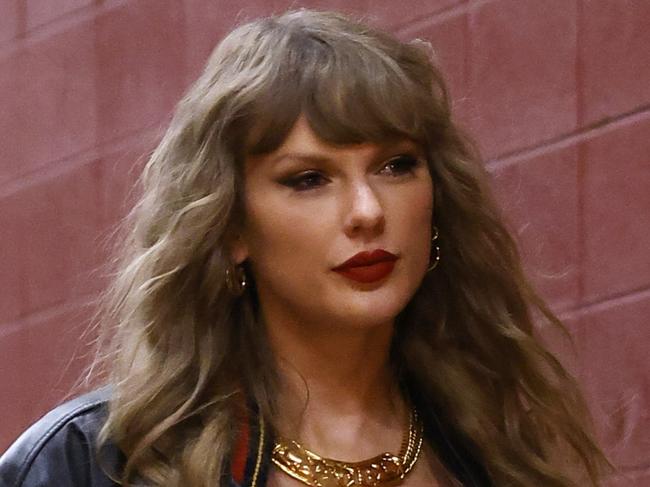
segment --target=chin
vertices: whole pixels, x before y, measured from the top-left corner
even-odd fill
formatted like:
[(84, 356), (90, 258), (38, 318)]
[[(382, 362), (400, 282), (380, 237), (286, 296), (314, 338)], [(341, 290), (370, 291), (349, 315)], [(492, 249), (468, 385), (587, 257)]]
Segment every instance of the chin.
[(347, 303), (341, 310), (344, 314), (339, 315), (340, 322), (348, 323), (352, 326), (362, 328), (369, 328), (384, 325), (388, 323), (393, 323), (395, 319), (404, 308), (409, 301), (405, 299), (400, 299), (396, 296), (387, 297), (383, 296), (373, 297), (365, 296), (361, 299), (354, 299)]

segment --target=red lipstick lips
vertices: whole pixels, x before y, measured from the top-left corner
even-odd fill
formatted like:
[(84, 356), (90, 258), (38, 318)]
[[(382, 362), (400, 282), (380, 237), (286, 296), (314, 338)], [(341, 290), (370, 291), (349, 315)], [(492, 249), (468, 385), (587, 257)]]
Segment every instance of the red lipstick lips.
[(388, 276), (393, 270), (397, 256), (389, 252), (382, 249), (377, 249), (369, 252), (365, 251), (358, 253), (340, 265), (334, 268), (333, 270), (350, 279), (360, 283), (371, 283), (379, 281)]

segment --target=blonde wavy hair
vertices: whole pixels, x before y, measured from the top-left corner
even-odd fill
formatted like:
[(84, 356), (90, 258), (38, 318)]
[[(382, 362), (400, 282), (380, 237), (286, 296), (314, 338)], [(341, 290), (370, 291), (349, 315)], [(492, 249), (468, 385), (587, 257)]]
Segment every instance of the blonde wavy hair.
[[(161, 486), (207, 486), (224, 477), (237, 428), (236, 409), (243, 396), (252, 397), (272, 425), (276, 370), (257, 312), (254, 289), (235, 299), (226, 289), (225, 272), (230, 264), (229, 243), (233, 229), (246, 218), (242, 208), (242, 164), (246, 155), (266, 153), (278, 147), (302, 113), (319, 137), (336, 145), (383, 141), (391, 137), (406, 137), (425, 147), (434, 184), (435, 213), (443, 261), (430, 273), (397, 321), (393, 353), (394, 364), (426, 400), (440, 408), (472, 444), (495, 485), (563, 487), (579, 484), (571, 478), (573, 467), (583, 472), (591, 485), (596, 485), (607, 462), (590, 433), (585, 406), (573, 379), (534, 336), (533, 317), (560, 327), (561, 323), (526, 281), (515, 245), (492, 199), (482, 163), (453, 122), (443, 77), (432, 61), (430, 46), (419, 40), (407, 44), (339, 14), (299, 10), (251, 22), (235, 29), (214, 50), (203, 73), (179, 104), (169, 128), (148, 161), (141, 178), (142, 196), (129, 217), (118, 272), (103, 307), (110, 350), (104, 355), (113, 391), (100, 442), (113, 441), (127, 455), (120, 481), (126, 486), (138, 481)], [(560, 463), (570, 457), (572, 469)]]

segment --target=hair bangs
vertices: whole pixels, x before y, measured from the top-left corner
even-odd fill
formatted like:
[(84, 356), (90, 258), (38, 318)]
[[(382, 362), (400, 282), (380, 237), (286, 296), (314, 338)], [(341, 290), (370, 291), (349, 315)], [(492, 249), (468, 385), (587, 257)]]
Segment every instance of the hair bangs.
[[(385, 46), (386, 51), (358, 48), (353, 40), (339, 40), (335, 42), (311, 33), (300, 32), (294, 34), (278, 57), (281, 67), (275, 70), (249, 111), (246, 152), (254, 155), (272, 152), (280, 146), (300, 116), (304, 115), (312, 129), (324, 141), (337, 145), (371, 142), (379, 143), (398, 138), (408, 138), (425, 146), (431, 133), (431, 114), (436, 111), (431, 86), (415, 78), (415, 73), (409, 72), (408, 63), (401, 65), (393, 59), (395, 46)], [(414, 47), (405, 47), (414, 51)]]
[(313, 130), (325, 141), (336, 144), (371, 142), (379, 143), (394, 138), (408, 138), (424, 144), (426, 136), (423, 108), (427, 102), (427, 96), (408, 76), (402, 67), (389, 62), (385, 54), (372, 51), (363, 52), (342, 49), (327, 68), (328, 72), (324, 75), (312, 72), (304, 99), (303, 110)]

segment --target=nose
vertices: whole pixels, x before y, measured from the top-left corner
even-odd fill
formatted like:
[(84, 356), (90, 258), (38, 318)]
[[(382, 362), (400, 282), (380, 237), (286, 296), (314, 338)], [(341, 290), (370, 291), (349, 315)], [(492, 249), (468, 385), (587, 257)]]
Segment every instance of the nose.
[(385, 221), (385, 216), (384, 209), (378, 196), (373, 188), (365, 182), (352, 185), (350, 189), (349, 205), (345, 219), (345, 233), (350, 237), (354, 237), (360, 235), (365, 235), (374, 236), (383, 232)]

